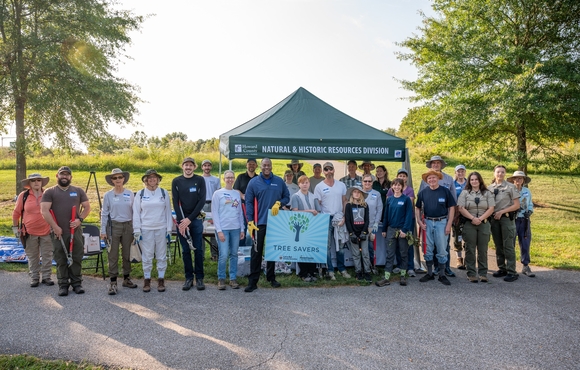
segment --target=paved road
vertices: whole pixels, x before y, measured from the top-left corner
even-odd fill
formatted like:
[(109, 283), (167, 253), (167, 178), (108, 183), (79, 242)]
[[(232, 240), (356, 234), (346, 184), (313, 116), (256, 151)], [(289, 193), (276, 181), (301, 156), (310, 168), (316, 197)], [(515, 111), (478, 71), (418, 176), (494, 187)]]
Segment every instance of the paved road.
[(139, 289), (122, 289), (117, 296), (106, 296), (106, 284), (102, 279), (85, 277), (86, 294), (57, 297), (57, 287), (29, 288), (27, 274), (0, 271), (0, 353), (27, 353), (45, 358), (58, 358), (140, 369), (419, 369), (430, 368), (577, 369), (580, 358), (578, 343), (580, 328), (580, 273), (536, 268), (537, 278), (522, 277), (513, 284), (492, 278), (489, 284), (470, 284), (462, 271), (449, 288), (437, 282), (419, 283), (417, 278), (411, 278), (409, 286), (367, 287), (259, 289), (251, 294), (238, 290), (218, 291), (214, 285), (203, 291), (181, 292), (181, 282), (168, 282), (166, 293), (144, 293)]

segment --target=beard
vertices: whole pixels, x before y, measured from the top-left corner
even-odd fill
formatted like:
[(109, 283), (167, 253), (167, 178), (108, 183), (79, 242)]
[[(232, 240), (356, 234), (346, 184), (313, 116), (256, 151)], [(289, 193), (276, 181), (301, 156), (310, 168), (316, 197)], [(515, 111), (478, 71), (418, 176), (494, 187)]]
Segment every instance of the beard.
[(58, 185), (62, 187), (66, 187), (70, 185), (70, 180), (67, 178), (59, 178), (58, 181)]

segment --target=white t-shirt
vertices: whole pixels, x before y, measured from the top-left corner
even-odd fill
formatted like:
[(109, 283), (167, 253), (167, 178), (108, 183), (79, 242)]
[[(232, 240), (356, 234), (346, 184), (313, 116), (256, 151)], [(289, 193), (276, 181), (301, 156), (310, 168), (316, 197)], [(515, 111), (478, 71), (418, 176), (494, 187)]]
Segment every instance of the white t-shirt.
[(207, 177), (203, 176), (206, 186), (206, 201), (211, 201), (213, 195), (215, 191), (221, 188), (221, 184), (219, 178), (216, 177), (212, 175)]
[(320, 200), (321, 204), (322, 213), (327, 214), (334, 215), (337, 213), (343, 213), (343, 205), (342, 200), (344, 195), (345, 197), (347, 191), (346, 186), (343, 182), (334, 180), (334, 185), (332, 186), (327, 185), (324, 181), (319, 183), (315, 188), (314, 194), (316, 198)]

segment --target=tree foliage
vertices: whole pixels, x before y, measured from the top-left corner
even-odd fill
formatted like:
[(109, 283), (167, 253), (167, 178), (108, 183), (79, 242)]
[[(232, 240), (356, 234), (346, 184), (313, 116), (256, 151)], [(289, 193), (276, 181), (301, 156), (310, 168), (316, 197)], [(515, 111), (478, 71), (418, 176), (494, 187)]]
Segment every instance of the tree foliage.
[[(140, 100), (137, 96), (138, 88), (115, 75), (117, 64), (126, 46), (131, 42), (129, 33), (140, 28), (144, 18), (127, 11), (115, 9), (109, 0), (0, 0), (0, 58), (2, 65), (0, 72), (0, 130), (13, 121), (16, 128), (17, 180), (26, 177), (26, 148), (50, 138), (61, 147), (72, 148), (76, 139), (86, 144), (98, 138), (109, 139), (106, 130), (109, 124), (131, 124), (136, 113), (136, 105)], [(20, 182), (16, 180), (18, 192)]]
[(577, 160), (577, 156), (561, 149), (580, 138), (580, 5), (577, 0), (433, 0), (436, 17), (424, 17), (420, 34), (409, 38), (398, 45), (410, 49), (410, 53), (399, 53), (397, 58), (408, 61), (418, 68), (418, 77), (416, 81), (401, 80), (402, 86), (415, 94), (409, 99), (421, 105), (409, 111), (400, 128), (402, 135), (439, 144), (445, 143), (459, 152), (477, 151), (477, 155), (516, 161), (520, 169), (526, 170), (529, 162), (548, 163), (557, 168), (569, 168), (571, 161)]

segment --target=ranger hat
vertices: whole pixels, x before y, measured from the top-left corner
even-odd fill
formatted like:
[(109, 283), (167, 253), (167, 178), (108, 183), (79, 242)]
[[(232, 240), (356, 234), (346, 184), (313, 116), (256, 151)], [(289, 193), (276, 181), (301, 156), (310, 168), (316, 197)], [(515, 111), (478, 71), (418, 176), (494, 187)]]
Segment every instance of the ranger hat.
[(442, 156), (432, 156), (430, 160), (426, 161), (426, 166), (427, 168), (431, 168), (431, 165), (433, 161), (440, 161), (442, 164), (441, 169), (445, 168), (447, 165), (447, 163), (440, 157)]
[(511, 183), (514, 183), (514, 179), (518, 177), (520, 177), (524, 178), (524, 184), (527, 184), (531, 182), (531, 178), (524, 173), (526, 172), (520, 171), (515, 171), (511, 177), (507, 178), (506, 182), (507, 181)]
[(122, 174), (124, 177), (123, 185), (127, 183), (129, 179), (130, 175), (129, 172), (123, 171), (122, 170), (118, 168), (114, 168), (111, 172), (111, 174), (105, 176), (105, 179), (108, 184), (112, 186), (114, 186), (114, 184), (112, 181), (111, 177), (114, 175), (118, 174)]

